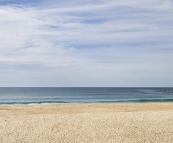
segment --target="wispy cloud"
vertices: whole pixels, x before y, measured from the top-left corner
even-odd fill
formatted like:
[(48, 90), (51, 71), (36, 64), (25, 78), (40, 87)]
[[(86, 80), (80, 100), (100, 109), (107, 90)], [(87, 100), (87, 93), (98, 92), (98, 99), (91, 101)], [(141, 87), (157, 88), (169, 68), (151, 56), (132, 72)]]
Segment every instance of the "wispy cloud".
[[(1, 86), (171, 86), (173, 83), (172, 69), (173, 61), (173, 25), (173, 2), (170, 0), (163, 0), (143, 1), (133, 0), (129, 1), (125, 0), (107, 1), (102, 0), (96, 1), (89, 0), (83, 1), (77, 0), (69, 2), (65, 1), (37, 1), (37, 4), (33, 1), (28, 2), (22, 1), (6, 1), (0, 0), (0, 72)], [(19, 83), (15, 84), (16, 79)], [(165, 81), (160, 83), (157, 81)]]

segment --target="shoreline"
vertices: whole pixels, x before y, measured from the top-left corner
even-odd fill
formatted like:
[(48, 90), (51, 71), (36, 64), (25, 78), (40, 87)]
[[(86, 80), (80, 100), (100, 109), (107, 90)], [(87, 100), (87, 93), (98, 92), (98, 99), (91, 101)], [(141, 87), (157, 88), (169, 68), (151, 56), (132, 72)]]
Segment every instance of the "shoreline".
[(102, 101), (104, 102), (40, 102), (42, 103), (38, 102), (35, 102), (21, 103), (16, 102), (18, 103), (0, 103), (0, 106), (23, 106), (27, 105), (25, 106), (30, 105), (28, 106), (33, 105), (61, 105), (68, 104), (66, 105), (73, 104), (71, 105), (78, 104), (82, 104), (80, 105), (85, 104), (139, 104), (152, 103), (150, 104), (155, 103), (173, 103), (173, 99), (166, 99), (150, 100), (146, 100), (140, 99), (142, 100), (128, 101), (117, 101), (113, 102), (115, 101), (108, 102), (104, 101), (106, 102)]
[(97, 143), (101, 143), (103, 142), (107, 143), (136, 142), (173, 142), (173, 102), (166, 103), (168, 102), (159, 103), (153, 102), (155, 103), (113, 103), (72, 104), (34, 105), (0, 106), (0, 140), (2, 143), (11, 142), (24, 142), (28, 143), (33, 142), (45, 143), (50, 142), (55, 142), (66, 143), (64, 142), (79, 143), (81, 142), (86, 143), (90, 142)]
[(31, 112), (32, 110), (36, 112), (41, 114), (45, 113), (48, 114), (52, 113), (57, 114), (61, 111), (61, 113), (66, 113), (68, 110), (68, 112), (73, 111), (81, 113), (99, 112), (103, 111), (104, 112), (105, 110), (111, 112), (126, 112), (145, 111), (162, 111), (169, 110), (173, 111), (173, 102), (146, 102), (142, 103), (134, 102), (136, 103), (131, 102), (127, 103), (122, 103), (118, 102), (120, 103), (65, 103), (45, 104), (28, 104), (8, 105), (0, 105), (0, 116), (2, 116), (2, 112), (1, 111), (5, 110), (8, 116), (9, 115), (10, 117), (10, 112), (17, 113), (20, 111), (21, 116), (23, 112), (24, 113), (27, 113), (33, 115), (31, 114), (35, 112)]
[[(110, 102), (112, 103), (108, 102), (109, 103), (103, 102), (105, 103), (48, 103), (36, 104), (38, 103), (34, 104), (36, 103), (30, 104), (0, 104), (0, 110), (1, 112), (1, 107), (25, 107), (23, 108), (27, 107), (25, 108), (30, 107), (38, 107), (38, 106), (42, 107), (46, 107), (47, 106), (49, 107), (58, 106), (56, 107), (61, 106), (88, 106), (92, 105), (95, 106), (101, 106), (99, 105), (106, 106), (132, 106), (130, 105), (134, 106), (138, 106), (151, 105), (173, 105), (173, 102)], [(147, 108), (150, 109), (150, 107)], [(161, 109), (160, 107), (159, 109)]]

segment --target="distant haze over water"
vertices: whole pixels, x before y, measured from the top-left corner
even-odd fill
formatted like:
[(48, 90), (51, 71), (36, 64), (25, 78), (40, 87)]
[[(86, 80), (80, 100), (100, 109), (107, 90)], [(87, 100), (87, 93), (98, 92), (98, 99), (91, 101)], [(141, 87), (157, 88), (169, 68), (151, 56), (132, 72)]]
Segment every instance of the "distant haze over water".
[(173, 88), (129, 88), (125, 87), (121, 88), (111, 87), (1, 87), (0, 90), (0, 104), (13, 104), (44, 104), (49, 103), (47, 104), (58, 103), (104, 103), (125, 102), (166, 102), (173, 101)]

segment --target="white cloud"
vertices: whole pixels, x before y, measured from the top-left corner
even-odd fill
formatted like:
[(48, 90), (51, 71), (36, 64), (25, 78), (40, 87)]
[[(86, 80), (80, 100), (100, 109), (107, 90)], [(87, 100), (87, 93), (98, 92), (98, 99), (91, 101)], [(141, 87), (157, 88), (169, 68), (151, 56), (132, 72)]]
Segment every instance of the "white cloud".
[[(19, 86), (25, 83), (24, 77), (29, 81), (24, 86), (32, 86), (32, 82), (36, 81), (34, 86), (123, 86), (127, 86), (125, 78), (130, 80), (134, 79), (135, 83), (128, 85), (145, 85), (138, 83), (143, 78), (152, 78), (165, 79), (165, 81), (169, 81), (169, 85), (173, 84), (171, 81), (173, 79), (172, 74), (173, 54), (173, 44), (172, 40), (173, 36), (173, 2), (168, 0), (140, 1), (135, 0), (129, 1), (125, 0), (93, 1), (73, 1), (69, 3), (63, 2), (58, 3), (55, 1), (51, 4), (46, 2), (46, 5), (31, 7), (11, 5), (0, 6), (0, 62), (1, 66), (0, 71), (1, 75), (0, 78), (1, 80), (0, 85), (3, 86), (4, 79), (10, 79), (4, 86), (14, 86), (16, 78), (20, 79)], [(170, 78), (163, 78), (166, 73)], [(103, 79), (106, 83), (100, 83)], [(50, 81), (47, 85), (46, 79)], [(119, 83), (115, 80), (118, 79)]]

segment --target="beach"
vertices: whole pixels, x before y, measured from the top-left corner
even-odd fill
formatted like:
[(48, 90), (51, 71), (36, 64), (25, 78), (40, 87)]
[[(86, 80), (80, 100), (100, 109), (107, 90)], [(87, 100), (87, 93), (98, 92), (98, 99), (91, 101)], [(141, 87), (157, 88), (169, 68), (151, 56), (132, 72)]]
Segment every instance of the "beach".
[(16, 143), (20, 142), (25, 143), (83, 143), (149, 143), (153, 142), (156, 143), (173, 143), (173, 103), (124, 103), (100, 104), (61, 104), (39, 105), (16, 105), (10, 106), (0, 105), (0, 143)]

